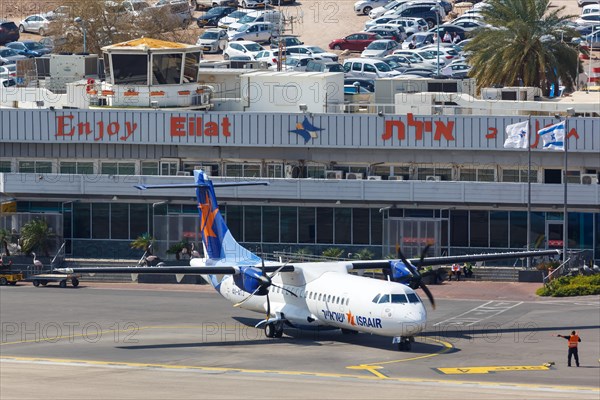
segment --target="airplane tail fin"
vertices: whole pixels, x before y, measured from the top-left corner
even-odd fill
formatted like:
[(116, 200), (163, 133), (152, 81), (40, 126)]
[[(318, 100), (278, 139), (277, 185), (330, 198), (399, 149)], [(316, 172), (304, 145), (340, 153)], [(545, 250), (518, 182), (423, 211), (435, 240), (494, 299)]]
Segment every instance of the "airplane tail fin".
[(233, 186), (267, 185), (267, 182), (217, 182), (213, 184), (204, 171), (195, 169), (194, 174), (195, 183), (151, 185), (139, 185), (135, 187), (141, 190), (154, 189), (196, 188), (197, 201), (200, 219), (200, 229), (206, 255), (213, 264), (250, 265), (255, 265), (261, 261), (259, 257), (239, 244), (232, 236), (219, 209), (215, 194), (214, 187)]
[(239, 244), (235, 239), (228, 228), (218, 206), (213, 183), (204, 172), (197, 169), (194, 173), (199, 214), (200, 218), (200, 230), (206, 254), (210, 260), (218, 260), (222, 263), (234, 263), (237, 265), (254, 265), (260, 262), (260, 258), (256, 255)]

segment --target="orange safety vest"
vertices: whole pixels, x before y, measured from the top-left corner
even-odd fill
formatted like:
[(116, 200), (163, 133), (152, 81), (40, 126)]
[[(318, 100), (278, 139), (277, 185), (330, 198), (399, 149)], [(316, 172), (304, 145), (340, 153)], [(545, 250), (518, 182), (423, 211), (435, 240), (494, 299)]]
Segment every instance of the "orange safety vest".
[(580, 339), (578, 335), (570, 335), (569, 339), (568, 340), (568, 347), (571, 348), (577, 348), (578, 344), (578, 343)]

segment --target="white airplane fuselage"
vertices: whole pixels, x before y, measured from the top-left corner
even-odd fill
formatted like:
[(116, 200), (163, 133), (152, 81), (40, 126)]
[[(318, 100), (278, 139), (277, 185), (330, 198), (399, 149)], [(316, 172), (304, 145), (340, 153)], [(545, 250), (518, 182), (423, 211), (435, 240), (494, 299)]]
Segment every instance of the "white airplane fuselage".
[[(271, 305), (271, 319), (282, 318), (299, 328), (326, 327), (345, 329), (393, 337), (411, 337), (422, 331), (425, 327), (427, 315), (424, 305), (413, 289), (403, 284), (349, 274), (347, 264), (343, 262), (331, 263), (306, 263), (294, 264), (296, 271), (292, 273), (278, 274), (272, 277), (273, 286), (269, 286), (269, 297)], [(223, 297), (235, 304), (247, 299), (251, 294), (241, 289), (236, 285), (232, 276), (223, 276), (217, 289)], [(239, 307), (265, 315), (267, 308), (266, 296), (255, 295)], [(205, 263), (194, 260), (198, 266)], [(289, 291), (283, 290), (275, 286), (283, 287)], [(287, 291), (293, 292), (295, 296)]]

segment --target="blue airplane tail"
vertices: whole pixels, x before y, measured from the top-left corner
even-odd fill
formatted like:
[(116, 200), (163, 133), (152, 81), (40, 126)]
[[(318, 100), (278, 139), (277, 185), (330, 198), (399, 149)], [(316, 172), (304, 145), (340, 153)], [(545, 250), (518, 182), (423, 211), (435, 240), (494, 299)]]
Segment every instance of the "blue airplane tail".
[(227, 226), (223, 217), (219, 209), (212, 181), (208, 177), (202, 170), (195, 170), (194, 173), (199, 214), (200, 218), (200, 230), (206, 255), (210, 259), (221, 264), (225, 263), (239, 265), (255, 265), (261, 261), (259, 257), (239, 244), (234, 238)]

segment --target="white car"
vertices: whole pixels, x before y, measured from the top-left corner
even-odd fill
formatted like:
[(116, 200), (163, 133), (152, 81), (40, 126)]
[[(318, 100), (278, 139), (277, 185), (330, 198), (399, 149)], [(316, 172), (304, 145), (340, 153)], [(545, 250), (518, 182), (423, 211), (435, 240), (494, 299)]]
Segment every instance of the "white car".
[(462, 18), (441, 25), (449, 25), (458, 26), (462, 28), (466, 32), (472, 31), (476, 29), (489, 27), (492, 26), (488, 24), (476, 19), (466, 19)]
[(5, 79), (14, 78), (16, 75), (16, 64), (8, 64), (6, 65), (0, 66), (0, 79)]
[(409, 35), (419, 32), (426, 32), (429, 28), (427, 22), (422, 18), (406, 17), (402, 17), (404, 18), (399, 18), (390, 20), (386, 25), (396, 25), (402, 27), (408, 36)]
[(330, 59), (333, 61), (338, 61), (338, 55), (332, 53), (326, 52), (318, 46), (299, 45), (295, 46), (291, 46), (287, 47), (289, 54), (293, 56), (309, 56), (315, 59)]
[(376, 40), (370, 43), (361, 54), (361, 57), (383, 57), (391, 54), (400, 47), (396, 41), (387, 39), (379, 39), (381, 40)]
[(203, 51), (207, 53), (216, 53), (222, 51), (227, 47), (228, 41), (227, 31), (223, 29), (218, 28), (206, 29), (203, 34), (199, 36), (197, 40), (196, 45), (201, 46)]
[[(313, 60), (315, 58), (302, 56), (303, 57), (293, 57), (287, 56), (285, 60), (282, 65), (281, 71), (305, 71), (309, 61)], [(268, 69), (273, 71), (277, 71), (277, 64), (269, 67)]]
[(265, 49), (257, 43), (252, 41), (237, 41), (235, 42), (230, 42), (227, 47), (223, 53), (224, 60), (228, 60), (232, 57), (237, 56), (248, 56), (251, 60), (255, 59), (256, 54), (257, 54)]
[(369, 13), (369, 18), (374, 19), (375, 19), (382, 16), (386, 13), (391, 10), (394, 10), (406, 1), (400, 0), (393, 0), (383, 6), (372, 9)]
[(249, 13), (255, 11), (251, 9), (239, 9), (235, 11), (234, 11), (228, 15), (218, 20), (217, 26), (220, 28), (228, 29), (229, 25), (236, 22), (243, 17)]
[[(275, 65), (276, 67), (278, 60), (280, 51), (278, 50), (268, 49), (270, 50), (265, 50), (261, 51), (255, 56), (255, 60), (258, 61), (262, 62), (266, 62), (268, 65), (270, 67)], [(286, 52), (284, 52), (284, 58), (288, 55), (286, 50)]]
[(265, 8), (272, 3), (271, 2), (270, 0), (242, 0), (241, 3), (241, 7), (244, 8)]
[[(419, 48), (416, 50), (397, 50), (392, 54), (407, 55), (411, 54), (416, 57), (420, 60), (420, 67), (429, 68), (437, 68), (438, 63), (437, 62), (437, 58), (431, 53), (427, 51), (421, 53)], [(441, 67), (445, 66), (445, 62), (442, 60), (440, 60), (439, 66)]]
[(354, 5), (354, 10), (357, 15), (368, 15), (372, 9), (386, 5), (390, 0), (358, 0)]
[(48, 31), (49, 25), (53, 17), (47, 15), (37, 14), (35, 15), (31, 15), (19, 22), (19, 30), (21, 33), (28, 32), (32, 32), (37, 33), (42, 36)]
[(350, 58), (345, 60), (343, 66), (345, 73), (345, 78), (365, 78), (370, 79), (385, 78), (389, 78), (397, 76), (401, 74), (399, 71), (395, 71), (386, 63), (380, 60), (367, 58)]
[(453, 63), (448, 65), (441, 69), (441, 74), (447, 76), (454, 78), (465, 78), (472, 67), (470, 65), (463, 63)]
[(272, 23), (276, 27), (280, 27), (283, 23), (283, 16), (279, 11), (275, 10), (255, 10), (250, 12), (235, 22), (230, 24), (228, 27), (228, 30), (238, 30), (241, 25), (257, 22), (268, 22)]
[(271, 38), (278, 35), (278, 32), (270, 22), (256, 22), (254, 23), (244, 24), (234, 31), (228, 30), (227, 33), (229, 41), (250, 40), (259, 43), (266, 43), (270, 42)]
[[(459, 52), (451, 46), (444, 46), (440, 45), (439, 49), (440, 53), (440, 57), (442, 57), (446, 60), (445, 63), (446, 65), (455, 59), (458, 59), (460, 56)], [(418, 50), (428, 51), (432, 52), (435, 56), (437, 53), (437, 45), (427, 45)]]

